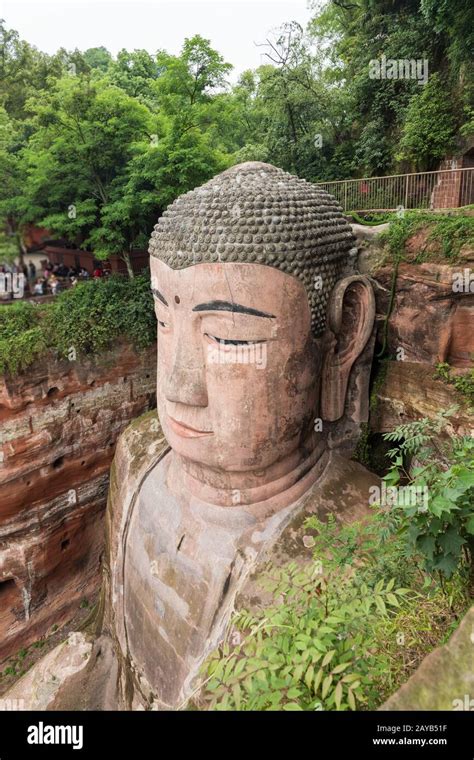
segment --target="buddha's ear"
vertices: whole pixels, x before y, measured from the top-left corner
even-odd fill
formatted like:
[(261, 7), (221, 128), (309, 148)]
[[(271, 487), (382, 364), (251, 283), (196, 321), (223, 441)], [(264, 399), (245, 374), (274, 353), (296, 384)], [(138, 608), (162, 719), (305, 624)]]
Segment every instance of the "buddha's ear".
[(323, 366), (321, 392), (321, 415), (323, 420), (335, 421), (341, 418), (344, 412), (348, 383), (351, 370), (354, 364), (363, 351), (372, 333), (375, 316), (375, 300), (372, 286), (367, 278), (359, 275), (355, 275), (343, 279), (337, 283), (331, 294), (328, 306), (327, 327), (327, 346)]

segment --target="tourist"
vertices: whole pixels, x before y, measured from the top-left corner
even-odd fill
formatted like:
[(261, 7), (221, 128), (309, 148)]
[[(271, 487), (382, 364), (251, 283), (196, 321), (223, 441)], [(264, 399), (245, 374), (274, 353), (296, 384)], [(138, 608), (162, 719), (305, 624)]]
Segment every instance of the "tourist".
[(60, 292), (61, 288), (61, 287), (60, 283), (55, 274), (52, 274), (49, 280), (49, 287), (50, 285), (52, 295), (55, 296)]
[(28, 265), (28, 276), (30, 281), (32, 282), (35, 280), (36, 276), (36, 267), (33, 261), (30, 260), (29, 264)]
[(67, 277), (69, 273), (69, 268), (63, 263), (61, 263), (58, 268), (57, 273), (56, 271), (57, 276), (62, 277)]

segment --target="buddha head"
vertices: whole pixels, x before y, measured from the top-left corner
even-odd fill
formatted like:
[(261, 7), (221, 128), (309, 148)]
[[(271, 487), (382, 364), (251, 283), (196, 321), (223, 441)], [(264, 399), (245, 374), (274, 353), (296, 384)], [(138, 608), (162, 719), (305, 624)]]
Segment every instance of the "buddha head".
[(158, 324), (158, 411), (163, 431), (173, 451), (187, 468), (213, 473), (220, 483), (256, 485), (281, 478), (301, 465), (322, 444), (328, 424), (343, 417), (349, 374), (373, 331), (374, 307), (371, 285), (361, 276), (347, 274), (354, 236), (335, 199), (318, 187), (265, 163), (249, 162), (228, 169), (204, 185), (178, 198), (159, 219), (150, 240), (152, 286)]

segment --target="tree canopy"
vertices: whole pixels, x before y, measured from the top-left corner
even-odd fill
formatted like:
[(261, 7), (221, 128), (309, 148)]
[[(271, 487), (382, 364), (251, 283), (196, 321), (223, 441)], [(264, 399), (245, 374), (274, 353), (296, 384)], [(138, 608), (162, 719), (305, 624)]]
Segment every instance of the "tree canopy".
[[(133, 247), (143, 247), (158, 216), (174, 198), (202, 183), (227, 166), (246, 160), (265, 160), (313, 181), (436, 168), (442, 158), (457, 150), (473, 129), (472, 35), (465, 23), (469, 10), (467, 0), (313, 0), (313, 17), (306, 31), (292, 21), (260, 42), (265, 61), (256, 70), (243, 72), (235, 84), (228, 83), (231, 65), (200, 35), (185, 40), (178, 56), (165, 51), (121, 50), (115, 58), (104, 47), (67, 51), (62, 48), (53, 56), (42, 53), (0, 22), (0, 169), (4, 180), (0, 188), (0, 213), (5, 231), (21, 240), (21, 227), (31, 221), (74, 245), (86, 247), (103, 259), (116, 252), (127, 260)], [(427, 61), (426, 81), (401, 77), (371, 78), (371, 61), (385, 59)]]

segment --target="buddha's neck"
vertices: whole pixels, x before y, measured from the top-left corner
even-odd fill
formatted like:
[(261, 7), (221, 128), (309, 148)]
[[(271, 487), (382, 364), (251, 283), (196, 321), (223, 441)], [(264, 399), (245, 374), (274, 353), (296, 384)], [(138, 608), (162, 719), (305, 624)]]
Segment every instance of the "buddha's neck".
[(281, 509), (297, 500), (312, 486), (319, 476), (325, 464), (327, 445), (326, 439), (312, 435), (305, 443), (285, 458), (264, 469), (232, 472), (218, 470), (186, 459), (172, 451), (168, 477), (168, 486), (175, 492), (191, 495), (206, 503), (224, 507), (257, 506), (261, 503), (271, 501), (274, 509)]

